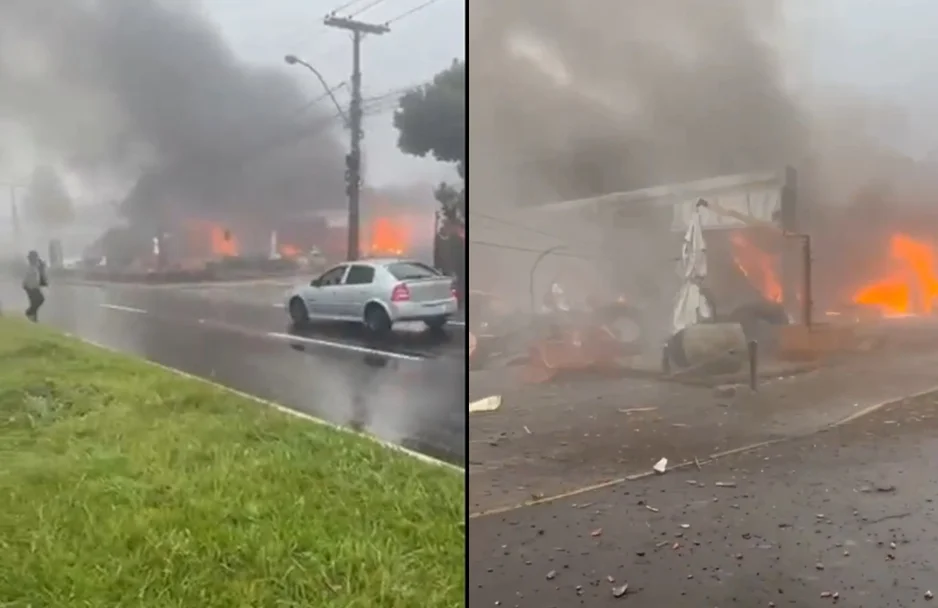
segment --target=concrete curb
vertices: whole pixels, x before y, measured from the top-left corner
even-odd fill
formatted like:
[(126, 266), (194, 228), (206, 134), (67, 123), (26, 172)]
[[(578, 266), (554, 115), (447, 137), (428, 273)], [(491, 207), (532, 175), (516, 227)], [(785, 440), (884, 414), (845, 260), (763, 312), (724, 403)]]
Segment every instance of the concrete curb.
[[(137, 357), (146, 364), (162, 370), (230, 393), (254, 402), (277, 410), (288, 415), (370, 441), (384, 448), (401, 453), (425, 463), (443, 468), (466, 476), (466, 469), (448, 462), (434, 458), (407, 448), (385, 441), (374, 436), (341, 426), (299, 411), (294, 410), (277, 403), (238, 390), (157, 362)], [(111, 353), (123, 356), (133, 356), (108, 346), (68, 332), (59, 332), (63, 335)]]
[[(871, 405), (846, 417), (812, 431), (764, 441), (715, 453), (700, 459), (682, 462), (668, 467), (667, 473), (714, 462), (725, 457), (746, 453), (774, 445), (806, 438), (817, 434), (834, 430), (874, 413), (885, 407), (932, 393), (938, 392), (938, 385), (910, 394), (885, 400)], [(467, 519), (473, 519), (500, 514), (549, 503), (606, 488), (659, 475), (653, 470), (645, 471), (579, 488), (566, 492), (517, 504), (485, 510), (469, 514)]]

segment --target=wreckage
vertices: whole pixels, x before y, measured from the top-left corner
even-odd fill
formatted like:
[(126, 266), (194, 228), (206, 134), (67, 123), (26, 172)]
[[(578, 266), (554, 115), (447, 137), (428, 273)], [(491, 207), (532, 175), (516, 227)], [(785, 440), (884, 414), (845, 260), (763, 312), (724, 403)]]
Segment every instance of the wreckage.
[[(810, 239), (796, 232), (795, 171), (784, 171), (730, 176), (545, 205), (528, 214), (562, 221), (585, 221), (603, 233), (603, 251), (582, 256), (607, 279), (621, 279), (620, 259), (658, 257), (663, 264), (644, 264), (659, 269), (670, 259), (666, 249), (680, 245), (681, 256), (678, 280), (665, 290), (671, 293), (670, 319), (661, 318), (662, 296), (647, 297), (647, 289), (628, 287), (604, 298), (588, 297), (577, 312), (570, 306), (562, 279), (553, 279), (537, 307), (533, 280), (539, 263), (570, 248), (559, 245), (544, 251), (533, 261), (530, 275), (532, 314), (524, 324), (516, 313), (508, 325), (512, 326), (511, 338), (528, 346), (518, 357), (525, 357), (531, 378), (546, 379), (565, 369), (648, 368), (647, 358), (657, 350), (664, 368), (712, 373), (738, 368), (745, 359), (748, 342), (758, 341), (771, 351), (783, 346), (791, 350), (798, 332), (788, 328), (812, 325), (809, 262)], [(505, 335), (483, 304), (474, 307), (470, 296), (470, 316), (474, 362), (477, 366)], [(660, 247), (647, 248), (649, 227), (660, 229), (664, 235), (683, 235), (679, 242), (666, 237)], [(770, 250), (772, 259), (754, 262), (741, 259), (747, 250), (761, 255)], [(668, 283), (657, 271), (644, 282)], [(750, 245), (753, 238), (763, 240), (758, 247)], [(486, 293), (485, 300), (492, 301), (498, 298)], [(624, 320), (628, 330), (617, 331)], [(641, 242), (640, 250), (627, 245)]]

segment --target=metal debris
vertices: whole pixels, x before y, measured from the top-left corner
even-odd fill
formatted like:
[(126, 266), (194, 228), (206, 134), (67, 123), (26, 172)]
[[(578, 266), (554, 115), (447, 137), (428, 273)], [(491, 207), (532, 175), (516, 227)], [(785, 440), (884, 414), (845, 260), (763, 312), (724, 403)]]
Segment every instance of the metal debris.
[(591, 534), (592, 537), (597, 537), (601, 535), (603, 531), (601, 527), (592, 531)]
[(690, 527), (690, 525), (685, 523), (686, 524), (680, 524), (680, 527), (683, 529), (689, 529)]
[(557, 576), (557, 572), (554, 570), (552, 570), (547, 573), (546, 578), (548, 580), (552, 580)]
[(667, 458), (662, 458), (654, 465), (653, 469), (656, 473), (661, 474), (665, 473), (667, 468), (668, 460)]
[(815, 568), (820, 571), (825, 569), (823, 568), (825, 568), (823, 563), (819, 562), (815, 564)]
[(927, 600), (932, 600), (934, 596), (932, 592), (929, 590), (925, 592), (924, 597)]
[(614, 598), (620, 598), (624, 596), (628, 593), (629, 586), (628, 583), (623, 584), (623, 585), (613, 588), (612, 593)]
[(656, 513), (660, 512), (658, 511), (660, 510), (656, 508), (649, 505), (645, 505), (645, 508), (650, 511)]
[(737, 486), (736, 482), (717, 482), (714, 484), (718, 487), (725, 488), (736, 488)]
[(820, 597), (823, 598), (829, 598), (833, 596), (832, 592), (826, 591), (820, 593)]

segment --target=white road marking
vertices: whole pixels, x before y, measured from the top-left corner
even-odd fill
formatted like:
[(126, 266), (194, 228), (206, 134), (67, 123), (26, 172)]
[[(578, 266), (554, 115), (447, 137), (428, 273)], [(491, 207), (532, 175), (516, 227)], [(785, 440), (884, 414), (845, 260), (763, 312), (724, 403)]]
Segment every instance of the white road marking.
[(104, 308), (119, 311), (132, 313), (139, 314), (145, 314), (148, 312), (142, 309), (126, 306), (117, 305), (111, 304), (101, 304), (101, 307)]
[[(269, 332), (261, 333), (247, 332), (258, 337), (327, 347), (354, 352), (414, 362), (424, 362), (428, 358), (420, 356), (399, 353), (339, 342), (277, 332)], [(137, 314), (148, 314), (146, 310), (132, 307), (113, 304), (101, 304), (101, 308)], [(242, 328), (229, 327), (206, 319), (195, 319), (196, 323), (200, 325), (210, 324), (220, 329), (241, 331)]]
[(302, 336), (276, 332), (269, 332), (265, 335), (273, 339), (329, 347), (348, 351), (385, 357), (402, 360), (417, 362), (423, 362), (427, 360), (425, 357), (392, 352), (351, 344), (330, 341)]
[[(465, 327), (465, 321), (455, 320), (448, 321), (448, 325), (459, 327)], [(271, 306), (278, 309), (284, 310), (286, 309), (286, 305), (282, 303), (272, 303)]]

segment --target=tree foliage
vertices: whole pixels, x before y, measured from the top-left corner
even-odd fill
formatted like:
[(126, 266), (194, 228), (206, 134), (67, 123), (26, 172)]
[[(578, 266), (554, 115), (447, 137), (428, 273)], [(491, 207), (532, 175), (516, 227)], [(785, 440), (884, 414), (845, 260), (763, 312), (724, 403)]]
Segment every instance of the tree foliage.
[(74, 216), (73, 202), (61, 178), (54, 168), (47, 166), (40, 166), (34, 171), (26, 193), (24, 214), (37, 223), (50, 227), (61, 226), (70, 222)]
[[(455, 163), (461, 179), (466, 179), (466, 117), (465, 62), (456, 60), (450, 67), (436, 75), (431, 82), (410, 91), (403, 96), (394, 115), (394, 124), (399, 132), (398, 146), (405, 153), (421, 157), (431, 156), (439, 161)], [(464, 223), (466, 204), (464, 190), (444, 183), (435, 192), (447, 219)]]

